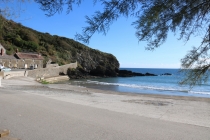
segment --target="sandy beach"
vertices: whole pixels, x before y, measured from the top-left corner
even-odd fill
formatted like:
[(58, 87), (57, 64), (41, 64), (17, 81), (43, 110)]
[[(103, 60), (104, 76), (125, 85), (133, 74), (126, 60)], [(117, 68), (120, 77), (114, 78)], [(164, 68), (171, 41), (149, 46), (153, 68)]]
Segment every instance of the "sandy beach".
[(9, 129), (11, 132), (10, 136), (25, 140), (109, 140), (149, 140), (169, 140), (167, 139), (180, 140), (182, 139), (187, 140), (210, 140), (210, 98), (186, 97), (136, 94), (97, 90), (95, 89), (91, 89), (64, 84), (52, 84), (44, 85), (37, 82), (32, 78), (26, 77), (17, 77), (1, 81), (2, 85), (0, 88), (0, 129)]

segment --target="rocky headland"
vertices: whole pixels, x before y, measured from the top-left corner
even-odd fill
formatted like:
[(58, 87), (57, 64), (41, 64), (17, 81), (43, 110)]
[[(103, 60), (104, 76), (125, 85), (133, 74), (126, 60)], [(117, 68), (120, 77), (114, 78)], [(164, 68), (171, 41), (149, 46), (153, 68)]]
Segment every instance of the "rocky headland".
[(126, 77), (143, 76), (159, 76), (151, 73), (148, 73), (148, 72), (144, 74), (142, 73), (138, 73), (127, 70), (121, 70), (117, 69), (114, 71), (111, 72), (114, 74), (108, 75), (110, 74), (106, 74), (106, 72), (101, 70), (102, 69), (98, 70), (96, 68), (96, 70), (89, 72), (85, 71), (81, 68), (76, 68), (78, 69), (68, 69), (68, 72), (67, 73), (71, 80), (72, 79), (87, 79), (91, 78), (106, 77)]

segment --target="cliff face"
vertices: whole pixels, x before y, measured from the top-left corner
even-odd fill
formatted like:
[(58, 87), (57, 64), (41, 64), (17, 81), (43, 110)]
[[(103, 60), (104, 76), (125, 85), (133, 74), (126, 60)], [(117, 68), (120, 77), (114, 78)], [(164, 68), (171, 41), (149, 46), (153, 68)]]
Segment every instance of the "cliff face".
[(0, 16), (0, 43), (4, 46), (7, 51), (7, 54), (14, 54), (16, 49), (20, 51), (35, 52), (41, 53), (45, 59), (44, 64), (50, 59), (54, 62), (58, 63), (60, 65), (68, 64), (68, 63), (77, 61), (81, 70), (90, 74), (98, 76), (116, 76), (116, 72), (118, 71), (119, 67), (119, 63), (115, 56), (111, 54), (105, 53), (98, 50), (92, 49), (76, 41), (64, 37), (60, 37), (55, 35), (53, 36), (48, 33), (42, 33), (29, 28), (25, 27), (20, 24), (7, 20)]
[(90, 49), (92, 50), (88, 49), (90, 50), (85, 50), (80, 53), (77, 54), (75, 59), (79, 62), (84, 70), (88, 72), (92, 75), (99, 76), (116, 76), (116, 72), (117, 72), (119, 67), (119, 63), (116, 58), (112, 54), (104, 53), (101, 52), (96, 50)]

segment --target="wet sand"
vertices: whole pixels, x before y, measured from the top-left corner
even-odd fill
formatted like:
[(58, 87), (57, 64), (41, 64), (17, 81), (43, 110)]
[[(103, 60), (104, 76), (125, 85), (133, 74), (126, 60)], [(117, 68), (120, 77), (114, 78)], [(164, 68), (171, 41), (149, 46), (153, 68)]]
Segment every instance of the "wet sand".
[(210, 98), (185, 97), (154, 95), (142, 95), (127, 93), (112, 92), (73, 86), (72, 85), (56, 84), (43, 85), (36, 82), (33, 78), (21, 77), (4, 80), (2, 80), (2, 85), (0, 88), (0, 129), (10, 129), (12, 136), (25, 140), (38, 140), (36, 139), (54, 140), (85, 139), (83, 140), (116, 139), (122, 140), (123, 139), (129, 140), (136, 139), (200, 139), (210, 139)]

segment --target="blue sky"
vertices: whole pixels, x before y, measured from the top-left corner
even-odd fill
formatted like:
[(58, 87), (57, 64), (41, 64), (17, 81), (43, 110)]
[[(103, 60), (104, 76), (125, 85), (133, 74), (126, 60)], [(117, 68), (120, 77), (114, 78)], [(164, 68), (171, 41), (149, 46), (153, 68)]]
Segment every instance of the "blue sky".
[[(120, 67), (127, 68), (180, 68), (180, 61), (191, 48), (200, 44), (201, 37), (193, 37), (186, 43), (182, 40), (177, 40), (178, 36), (174, 36), (171, 32), (169, 35), (166, 42), (159, 48), (152, 51), (145, 50), (146, 42), (138, 42), (138, 41), (135, 35), (135, 30), (131, 23), (136, 19), (130, 18), (126, 18), (122, 17), (117, 21), (112, 24), (109, 31), (106, 36), (96, 33), (92, 38), (87, 46), (105, 52), (113, 54), (118, 60), (120, 64)], [(78, 7), (74, 6), (73, 12), (66, 14), (65, 8), (62, 13), (49, 17), (45, 16), (45, 12), (40, 9), (39, 5), (33, 2), (19, 3), (14, 3), (15, 6), (21, 8), (25, 12), (20, 12), (20, 16), (18, 18), (14, 18), (13, 20), (33, 29), (42, 32), (47, 32), (53, 35), (57, 35), (66, 37), (74, 39), (75, 33), (82, 33), (82, 27), (86, 26), (85, 19), (85, 15), (92, 16), (96, 10), (100, 10), (101, 6), (99, 5), (94, 6), (91, 0), (86, 1)]]

